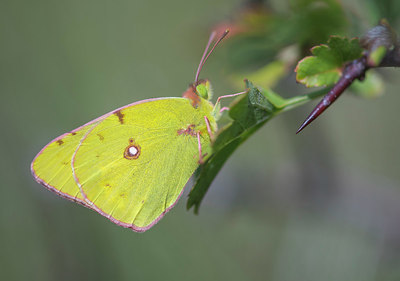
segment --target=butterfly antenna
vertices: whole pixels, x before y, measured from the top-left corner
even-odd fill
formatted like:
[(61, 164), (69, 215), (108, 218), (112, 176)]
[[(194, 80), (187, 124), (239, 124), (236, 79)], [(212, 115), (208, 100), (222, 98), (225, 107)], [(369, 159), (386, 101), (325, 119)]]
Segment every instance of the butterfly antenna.
[(197, 84), (201, 70), (206, 61), (213, 51), (217, 46), (226, 36), (229, 32), (229, 30), (225, 30), (225, 31), (219, 38), (215, 43), (211, 50), (208, 53), (208, 50), (213, 40), (216, 35), (216, 33), (215, 31), (211, 33), (210, 37), (205, 49), (199, 65), (196, 73), (195, 80), (195, 85)]
[(203, 63), (207, 54), (209, 48), (212, 42), (213, 41), (216, 34), (215, 30), (214, 32), (212, 32), (209, 38), (208, 42), (204, 51), (198, 67), (196, 73), (195, 80), (195, 84), (197, 84), (200, 72), (201, 72), (201, 69), (204, 63)]

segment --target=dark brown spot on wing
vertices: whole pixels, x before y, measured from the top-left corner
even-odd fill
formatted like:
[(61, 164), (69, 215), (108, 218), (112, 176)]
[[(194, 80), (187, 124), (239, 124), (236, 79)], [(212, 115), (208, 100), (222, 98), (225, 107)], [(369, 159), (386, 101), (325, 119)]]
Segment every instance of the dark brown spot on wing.
[(195, 126), (196, 127), (194, 124), (189, 125), (186, 129), (179, 129), (177, 132), (178, 135), (187, 135), (196, 136)]
[(122, 124), (124, 124), (124, 114), (120, 111), (122, 110), (118, 110), (114, 112), (114, 116), (115, 115), (119, 118), (119, 122)]
[(98, 133), (97, 136), (99, 137), (100, 141), (103, 141), (104, 140), (104, 136)]
[(76, 132), (72, 132), (71, 135), (76, 135), (77, 133)]
[(62, 141), (64, 140), (59, 139), (61, 140), (57, 140), (57, 144), (61, 146), (64, 142)]

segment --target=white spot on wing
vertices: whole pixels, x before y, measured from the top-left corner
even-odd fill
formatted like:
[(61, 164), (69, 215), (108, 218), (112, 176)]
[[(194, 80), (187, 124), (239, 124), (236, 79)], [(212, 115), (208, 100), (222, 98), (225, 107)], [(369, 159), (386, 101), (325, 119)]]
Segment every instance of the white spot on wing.
[(138, 153), (138, 149), (134, 146), (129, 147), (129, 151), (128, 149), (130, 155), (134, 156), (135, 155)]

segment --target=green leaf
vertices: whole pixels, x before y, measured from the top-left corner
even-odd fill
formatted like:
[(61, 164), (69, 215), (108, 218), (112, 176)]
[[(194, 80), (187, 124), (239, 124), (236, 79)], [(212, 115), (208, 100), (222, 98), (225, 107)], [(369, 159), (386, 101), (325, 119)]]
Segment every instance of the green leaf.
[(322, 45), (312, 48), (311, 52), (313, 56), (306, 57), (299, 62), (296, 68), (297, 76), (296, 74), (297, 81), (304, 84), (308, 87), (313, 87), (328, 86), (337, 82), (341, 75), (343, 67), (346, 63), (361, 57), (363, 49), (360, 47), (358, 39), (355, 38), (350, 40), (344, 37), (332, 36), (328, 41), (326, 45)]
[(273, 113), (275, 109), (273, 105), (268, 100), (266, 96), (265, 96), (247, 80), (247, 82), (246, 80), (247, 85), (251, 85), (251, 88), (249, 88), (248, 99), (249, 104), (255, 108), (261, 109), (263, 114), (263, 111), (271, 113)]
[(248, 93), (233, 102), (230, 107), (229, 116), (233, 121), (219, 131), (214, 142), (212, 147), (213, 151), (210, 157), (196, 171), (194, 177), (195, 184), (190, 193), (187, 204), (188, 209), (194, 207), (195, 213), (198, 213), (200, 204), (211, 183), (229, 157), (237, 148), (241, 144), (259, 128), (265, 123), (272, 118), (276, 110), (274, 106), (270, 103), (265, 95), (249, 81), (246, 81), (246, 86), (249, 90)]

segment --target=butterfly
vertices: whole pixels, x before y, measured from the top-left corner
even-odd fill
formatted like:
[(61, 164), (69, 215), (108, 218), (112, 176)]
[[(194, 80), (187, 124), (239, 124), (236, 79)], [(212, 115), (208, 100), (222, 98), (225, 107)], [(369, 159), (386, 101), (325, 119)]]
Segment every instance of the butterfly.
[(195, 76), (195, 82), (184, 92), (183, 97), (156, 98), (139, 101), (114, 110), (82, 126), (54, 139), (39, 152), (31, 164), (31, 172), (37, 182), (59, 195), (96, 211), (114, 223), (137, 232), (144, 232), (154, 225), (175, 205), (182, 194), (184, 187), (196, 169), (211, 152), (211, 143), (213, 135), (217, 130), (217, 121), (220, 115), (218, 108), (211, 103), (211, 87), (208, 80), (199, 80), (199, 74), (205, 62), (215, 48), (229, 32), (225, 31), (208, 51), (216, 35), (215, 31), (211, 34)]

